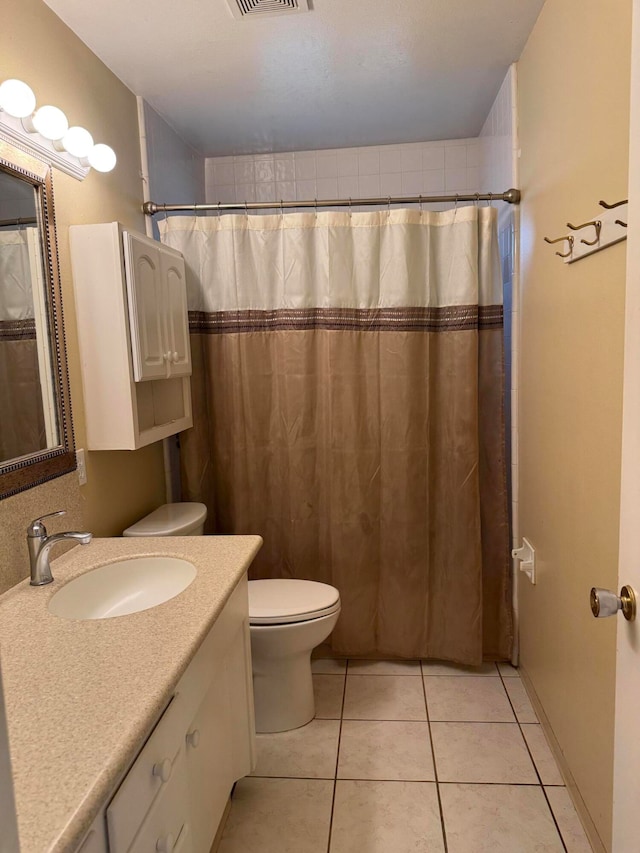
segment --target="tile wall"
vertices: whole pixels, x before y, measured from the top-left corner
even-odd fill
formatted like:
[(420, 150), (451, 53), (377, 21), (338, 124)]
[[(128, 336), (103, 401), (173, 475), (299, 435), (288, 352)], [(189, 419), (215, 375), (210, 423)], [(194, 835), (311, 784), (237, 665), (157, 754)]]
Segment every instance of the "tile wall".
[[(382, 197), (408, 195), (477, 192), (480, 181), (480, 141), (476, 139), (454, 140), (396, 145), (208, 158), (205, 163), (206, 198), (208, 203), (257, 202), (369, 197)], [(437, 209), (442, 205), (431, 205), (429, 209)]]

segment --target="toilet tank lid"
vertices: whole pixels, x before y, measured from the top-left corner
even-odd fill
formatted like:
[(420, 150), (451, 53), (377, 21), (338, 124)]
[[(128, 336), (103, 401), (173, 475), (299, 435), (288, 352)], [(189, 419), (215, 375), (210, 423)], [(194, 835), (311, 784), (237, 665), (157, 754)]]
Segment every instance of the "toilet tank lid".
[(321, 611), (335, 608), (339, 601), (339, 593), (337, 589), (327, 584), (307, 580), (289, 579), (264, 579), (249, 582), (249, 614), (251, 624), (260, 624), (260, 622), (285, 621), (289, 618), (309, 616), (310, 619)]
[(151, 537), (187, 535), (203, 524), (207, 516), (207, 509), (204, 504), (195, 502), (168, 503), (159, 507), (151, 513), (123, 531), (123, 536), (142, 537), (146, 536)]

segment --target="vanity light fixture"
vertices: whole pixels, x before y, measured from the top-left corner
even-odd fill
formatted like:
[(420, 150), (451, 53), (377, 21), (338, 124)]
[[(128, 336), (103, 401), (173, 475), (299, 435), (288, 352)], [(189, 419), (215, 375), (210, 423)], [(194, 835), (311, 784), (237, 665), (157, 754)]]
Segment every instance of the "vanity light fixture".
[(116, 166), (117, 158), (113, 149), (102, 143), (94, 144), (93, 137), (85, 128), (78, 126), (69, 127), (69, 123), (63, 111), (52, 105), (45, 105), (36, 109), (36, 98), (30, 87), (22, 81), (9, 78), (0, 84), (0, 140), (5, 139), (26, 149), (40, 159), (50, 163), (65, 172), (80, 180), (84, 179), (92, 166), (98, 172), (109, 172)]
[(67, 131), (69, 126), (68, 121), (64, 113), (59, 108), (50, 105), (46, 105), (41, 107), (30, 117), (23, 118), (22, 123), (26, 130), (31, 133), (36, 132), (48, 140), (53, 141), (61, 139)]
[(24, 118), (32, 114), (36, 104), (35, 95), (28, 85), (21, 81), (16, 79), (7, 79), (0, 86), (0, 108), (11, 116), (17, 118)]
[(68, 129), (60, 142), (53, 143), (58, 150), (65, 150), (70, 154), (80, 159), (86, 158), (94, 145), (93, 139), (90, 133), (82, 127), (78, 126), (73, 126)]
[(100, 172), (109, 172), (115, 167), (117, 160), (114, 150), (106, 144), (99, 143), (94, 145), (87, 158), (90, 166)]

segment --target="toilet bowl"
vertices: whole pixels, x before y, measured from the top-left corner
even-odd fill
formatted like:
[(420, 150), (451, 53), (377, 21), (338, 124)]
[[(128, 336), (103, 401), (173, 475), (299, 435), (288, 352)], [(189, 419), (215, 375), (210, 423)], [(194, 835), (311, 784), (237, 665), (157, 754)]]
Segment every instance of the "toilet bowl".
[(128, 537), (196, 536), (203, 535), (204, 524), (207, 516), (207, 509), (205, 504), (194, 502), (164, 504), (123, 531), (123, 536)]
[(268, 579), (249, 582), (249, 611), (256, 726), (256, 732), (280, 732), (300, 727), (311, 721), (315, 714), (315, 707), (310, 658), (312, 650), (329, 636), (338, 619), (341, 607), (338, 589), (326, 584), (296, 579)]

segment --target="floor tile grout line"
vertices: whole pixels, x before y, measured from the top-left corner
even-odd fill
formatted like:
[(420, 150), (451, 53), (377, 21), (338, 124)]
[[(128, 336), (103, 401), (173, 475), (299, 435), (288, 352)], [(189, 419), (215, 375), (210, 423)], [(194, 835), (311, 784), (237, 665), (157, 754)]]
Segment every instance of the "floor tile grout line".
[[(331, 777), (303, 776), (291, 776), (285, 775), (271, 776), (253, 775), (245, 778), (258, 779), (285, 779), (295, 781), (332, 781), (395, 784), (393, 783), (412, 785), (436, 784), (436, 779), (415, 779), (371, 778), (358, 778), (346, 777), (335, 780)], [(488, 787), (540, 788), (539, 783), (501, 782), (455, 781), (438, 781), (437, 785), (465, 785)], [(545, 787), (565, 788), (565, 786), (556, 785)]]
[(549, 799), (534, 757), (526, 738), (522, 729), (522, 724), (519, 718), (504, 680), (504, 676), (499, 673), (503, 688), (517, 721), (524, 744), (533, 766), (544, 798), (546, 802), (551, 816), (562, 845), (564, 853), (567, 853), (567, 847), (562, 833)]
[(332, 834), (337, 785), (338, 770), (340, 755), (341, 738), (343, 722), (343, 717), (347, 683), (348, 665), (349, 662), (347, 658), (345, 667), (342, 699), (340, 712), (338, 738), (338, 746), (336, 756), (336, 761), (333, 782), (333, 791), (330, 816), (327, 849), (327, 853), (330, 853), (332, 841)]
[(437, 766), (430, 720), (423, 663), (421, 659), (420, 664), (421, 678), (427, 721), (434, 773), (437, 799), (443, 839), (444, 853), (448, 853), (448, 846), (444, 816), (439, 782), (438, 777)]

